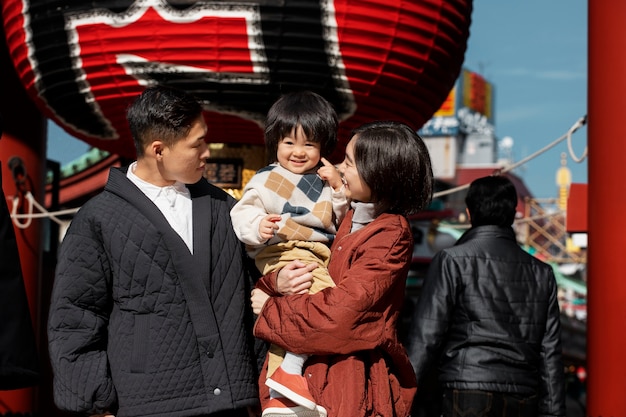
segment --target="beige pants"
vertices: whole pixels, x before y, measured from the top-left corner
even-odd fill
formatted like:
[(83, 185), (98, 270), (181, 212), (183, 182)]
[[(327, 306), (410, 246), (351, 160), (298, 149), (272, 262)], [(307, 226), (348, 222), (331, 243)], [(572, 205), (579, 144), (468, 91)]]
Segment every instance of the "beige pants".
[[(312, 285), (309, 290), (309, 294), (314, 294), (326, 288), (335, 286), (328, 272), (327, 268), (330, 257), (330, 250), (326, 244), (320, 242), (300, 241), (293, 240), (279, 243), (265, 248), (256, 256), (255, 261), (257, 267), (264, 275), (284, 267), (290, 262), (294, 260), (299, 260), (305, 263), (316, 263), (320, 266), (312, 271), (313, 279)], [(268, 370), (267, 375), (271, 376), (274, 371), (281, 365), (286, 350), (272, 344), (269, 349)]]

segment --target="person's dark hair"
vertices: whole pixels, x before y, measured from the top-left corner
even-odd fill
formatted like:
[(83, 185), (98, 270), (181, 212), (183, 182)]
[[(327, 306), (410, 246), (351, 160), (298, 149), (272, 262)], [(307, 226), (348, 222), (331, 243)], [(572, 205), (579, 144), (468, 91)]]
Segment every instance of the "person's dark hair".
[(322, 157), (328, 157), (333, 151), (337, 143), (338, 118), (334, 109), (330, 103), (321, 96), (311, 91), (301, 91), (283, 94), (271, 107), (268, 112), (265, 123), (265, 139), (269, 164), (275, 162), (279, 142), (285, 137), (291, 134), (298, 125), (302, 127), (304, 133), (309, 141), (320, 144)]
[(502, 227), (508, 227), (513, 224), (515, 217), (517, 202), (517, 193), (514, 185), (507, 177), (501, 176), (487, 176), (475, 180), (471, 183), (465, 199), (465, 202), (468, 209), (472, 226), (494, 225)]
[(202, 106), (194, 97), (184, 91), (165, 86), (157, 85), (145, 89), (127, 109), (127, 118), (132, 136), (135, 144), (136, 152), (138, 157), (143, 156), (146, 146), (156, 140), (161, 140), (167, 147), (172, 146), (179, 140), (187, 136), (193, 124), (202, 114)]
[(363, 180), (370, 188), (377, 215), (385, 212), (400, 214), (407, 216), (414, 214), (426, 208), (432, 199), (433, 185), (433, 176), (430, 157), (426, 145), (418, 134), (411, 128), (405, 124), (391, 121), (380, 121), (367, 124), (355, 129), (351, 135), (356, 138), (354, 145), (354, 155), (356, 168)]

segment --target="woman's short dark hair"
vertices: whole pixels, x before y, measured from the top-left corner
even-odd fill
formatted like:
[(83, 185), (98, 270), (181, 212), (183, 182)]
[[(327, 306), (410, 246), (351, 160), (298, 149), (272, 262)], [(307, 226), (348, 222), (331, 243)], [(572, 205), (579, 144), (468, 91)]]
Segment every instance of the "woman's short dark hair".
[(515, 217), (517, 202), (517, 193), (514, 185), (506, 176), (487, 176), (475, 180), (471, 183), (468, 191), (465, 200), (470, 216), (470, 220), (473, 227), (485, 225), (494, 225), (502, 227), (508, 227), (513, 224)]
[(354, 130), (352, 134), (356, 139), (354, 146), (354, 155), (356, 167), (360, 175), (371, 191), (377, 215), (385, 212), (400, 214), (407, 216), (418, 212), (427, 208), (432, 198), (433, 186), (433, 176), (430, 157), (427, 147), (419, 135), (407, 125), (399, 122), (387, 121), (379, 121), (364, 125)]
[(298, 125), (302, 127), (304, 133), (309, 141), (320, 144), (322, 157), (327, 157), (334, 151), (337, 141), (338, 117), (331, 104), (321, 96), (311, 91), (298, 91), (284, 94), (274, 103), (268, 112), (265, 124), (265, 139), (269, 163), (276, 162), (276, 155), (279, 142), (285, 137), (291, 134)]
[(138, 157), (144, 156), (145, 147), (156, 140), (160, 140), (167, 146), (173, 146), (178, 140), (186, 137), (189, 133), (193, 124), (202, 114), (202, 106), (195, 98), (182, 90), (160, 85), (147, 87), (127, 109), (127, 118), (132, 136), (135, 144), (136, 152)]

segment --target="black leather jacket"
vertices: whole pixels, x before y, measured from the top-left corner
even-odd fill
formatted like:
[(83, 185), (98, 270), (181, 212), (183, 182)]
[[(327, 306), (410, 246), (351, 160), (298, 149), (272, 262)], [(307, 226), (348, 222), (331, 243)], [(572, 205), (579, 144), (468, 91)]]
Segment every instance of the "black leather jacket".
[(493, 226), (480, 226), (468, 230), (453, 247), (441, 251), (434, 257), (422, 290), (409, 334), (408, 347), (411, 360), (419, 383), (434, 360), (439, 360), (439, 380), (447, 388), (535, 394), (539, 396), (540, 416), (565, 416), (564, 376), (561, 352), (559, 312), (556, 281), (551, 267), (525, 252), (517, 243), (512, 229)]

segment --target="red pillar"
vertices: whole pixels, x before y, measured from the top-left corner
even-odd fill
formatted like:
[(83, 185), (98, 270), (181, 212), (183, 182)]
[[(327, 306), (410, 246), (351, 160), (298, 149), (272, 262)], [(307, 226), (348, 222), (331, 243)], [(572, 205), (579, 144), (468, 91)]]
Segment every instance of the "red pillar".
[[(0, 110), (3, 120), (3, 134), (0, 140), (0, 160), (2, 164), (2, 185), (9, 209), (13, 206), (12, 199), (13, 195), (20, 195), (8, 163), (13, 157), (17, 157), (23, 162), (24, 174), (22, 189), (30, 191), (38, 202), (43, 202), (45, 195), (44, 183), (45, 167), (46, 121), (25, 92), (17, 75), (13, 69), (5, 41), (4, 33), (0, 29)], [(27, 229), (15, 229), (16, 237), (25, 287), (36, 337), (39, 333), (39, 327), (46, 324), (38, 322), (40, 305), (39, 292), (41, 270), (42, 246), (41, 219), (35, 219)], [(15, 413), (25, 413), (36, 410), (36, 387), (17, 390), (0, 391), (0, 415), (10, 412)], [(40, 358), (42, 364), (46, 358)], [(23, 198), (20, 204), (24, 204)]]
[(626, 396), (624, 392), (626, 385), (626, 274), (624, 237), (626, 233), (626, 199), (624, 163), (626, 156), (626, 124), (623, 117), (626, 102), (626, 0), (588, 0), (588, 146), (589, 150), (588, 173), (589, 177), (588, 200), (589, 251), (588, 256), (588, 294), (587, 353), (588, 370), (587, 415), (591, 417), (625, 416), (626, 411)]

